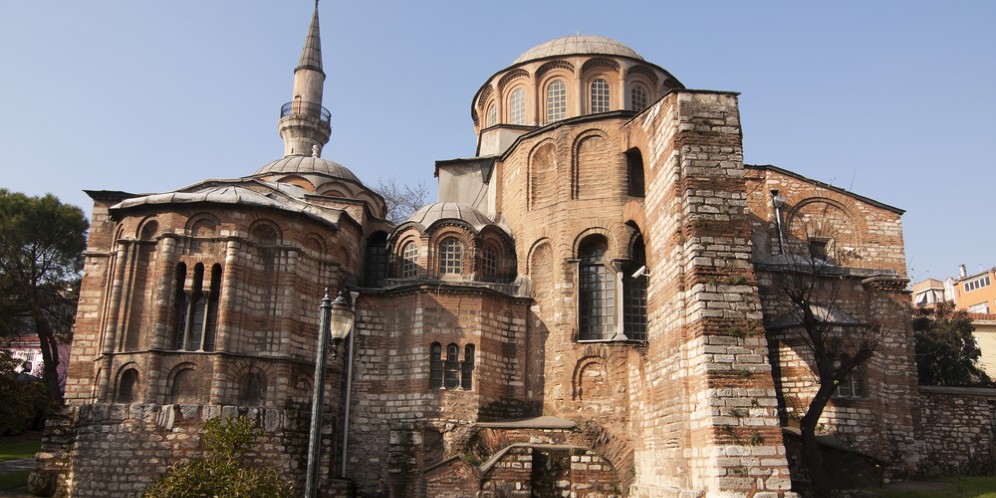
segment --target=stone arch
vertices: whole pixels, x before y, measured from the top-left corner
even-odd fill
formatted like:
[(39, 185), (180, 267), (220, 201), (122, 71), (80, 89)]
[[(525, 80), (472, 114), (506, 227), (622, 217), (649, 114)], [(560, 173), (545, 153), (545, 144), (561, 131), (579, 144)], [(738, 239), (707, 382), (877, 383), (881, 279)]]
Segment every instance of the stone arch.
[(556, 202), (559, 171), (559, 160), (555, 143), (551, 140), (545, 140), (533, 148), (530, 152), (528, 166), (528, 209), (534, 209), (546, 206)]
[(588, 130), (579, 134), (572, 145), (572, 163), (571, 198), (576, 199), (582, 198), (582, 192), (586, 193), (583, 197), (590, 198), (598, 197), (591, 192), (602, 192), (609, 193), (603, 190), (609, 171), (599, 170), (598, 166), (605, 164), (605, 154), (608, 144), (607, 135), (600, 130)]

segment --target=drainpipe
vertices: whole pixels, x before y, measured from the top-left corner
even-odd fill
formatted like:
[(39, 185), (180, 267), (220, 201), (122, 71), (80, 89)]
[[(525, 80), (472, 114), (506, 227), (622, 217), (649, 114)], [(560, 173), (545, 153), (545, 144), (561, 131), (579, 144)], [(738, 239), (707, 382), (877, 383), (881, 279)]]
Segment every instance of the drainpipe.
[(786, 204), (786, 197), (779, 195), (779, 190), (774, 189), (770, 191), (773, 205), (775, 209), (777, 230), (778, 230), (779, 254), (784, 254), (784, 237), (783, 233), (781, 209)]

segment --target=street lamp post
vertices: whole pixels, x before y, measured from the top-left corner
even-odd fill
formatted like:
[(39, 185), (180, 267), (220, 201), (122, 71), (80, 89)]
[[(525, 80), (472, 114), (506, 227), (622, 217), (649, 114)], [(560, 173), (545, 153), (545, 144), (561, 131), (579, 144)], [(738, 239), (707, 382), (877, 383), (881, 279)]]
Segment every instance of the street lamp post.
[(330, 299), (329, 291), (326, 287), (320, 308), (321, 312), (319, 331), (318, 349), (316, 355), (310, 429), (310, 438), (307, 459), (308, 466), (305, 493), (306, 498), (316, 498), (318, 489), (318, 472), (320, 456), (321, 433), (324, 397), (324, 388), (326, 373), (326, 359), (331, 338), (333, 359), (338, 356), (337, 347), (350, 332), (354, 321), (354, 312), (348, 295), (341, 290), (333, 303)]

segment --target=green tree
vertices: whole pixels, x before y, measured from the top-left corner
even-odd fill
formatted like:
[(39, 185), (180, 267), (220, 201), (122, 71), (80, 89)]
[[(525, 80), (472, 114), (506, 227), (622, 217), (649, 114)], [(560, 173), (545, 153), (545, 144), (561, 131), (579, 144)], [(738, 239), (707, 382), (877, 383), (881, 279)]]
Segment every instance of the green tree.
[(916, 358), (919, 380), (922, 385), (991, 387), (994, 383), (987, 374), (977, 366), (981, 351), (972, 333), (974, 329), (971, 319), (965, 310), (955, 310), (952, 303), (942, 302), (933, 309), (919, 307), (914, 310), (913, 324)]
[(259, 434), (252, 421), (244, 417), (230, 417), (226, 419), (214, 418), (207, 421), (201, 431), (205, 456), (172, 466), (167, 473), (159, 477), (144, 493), (144, 498), (197, 498), (260, 497), (293, 498), (293, 486), (282, 479), (278, 472), (270, 467), (252, 465), (245, 456), (256, 447)]
[(0, 335), (22, 335), (32, 329), (39, 339), (44, 365), (44, 379), (50, 399), (61, 403), (62, 397), (58, 377), (58, 343), (70, 335), (77, 302), (88, 224), (82, 210), (75, 206), (63, 204), (52, 194), (34, 198), (0, 188)]

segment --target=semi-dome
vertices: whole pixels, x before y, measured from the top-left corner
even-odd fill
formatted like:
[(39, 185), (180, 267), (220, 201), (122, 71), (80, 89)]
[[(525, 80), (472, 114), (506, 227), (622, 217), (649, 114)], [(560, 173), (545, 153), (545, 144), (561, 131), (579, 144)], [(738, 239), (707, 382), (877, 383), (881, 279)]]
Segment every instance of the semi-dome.
[(424, 206), (411, 215), (407, 221), (420, 224), (423, 228), (427, 228), (437, 221), (444, 219), (450, 219), (463, 221), (472, 226), (475, 230), (479, 230), (485, 226), (490, 225), (497, 225), (490, 218), (473, 207), (462, 204), (450, 202), (440, 202)]
[(573, 35), (555, 39), (536, 46), (526, 51), (515, 60), (513, 65), (548, 57), (572, 55), (601, 55), (622, 56), (640, 60), (645, 60), (638, 53), (631, 48), (615, 40), (605, 37), (590, 35)]
[(307, 175), (320, 175), (361, 183), (356, 175), (343, 165), (320, 157), (299, 155), (289, 155), (280, 159), (270, 162), (258, 170), (254, 175), (275, 175), (284, 174)]

